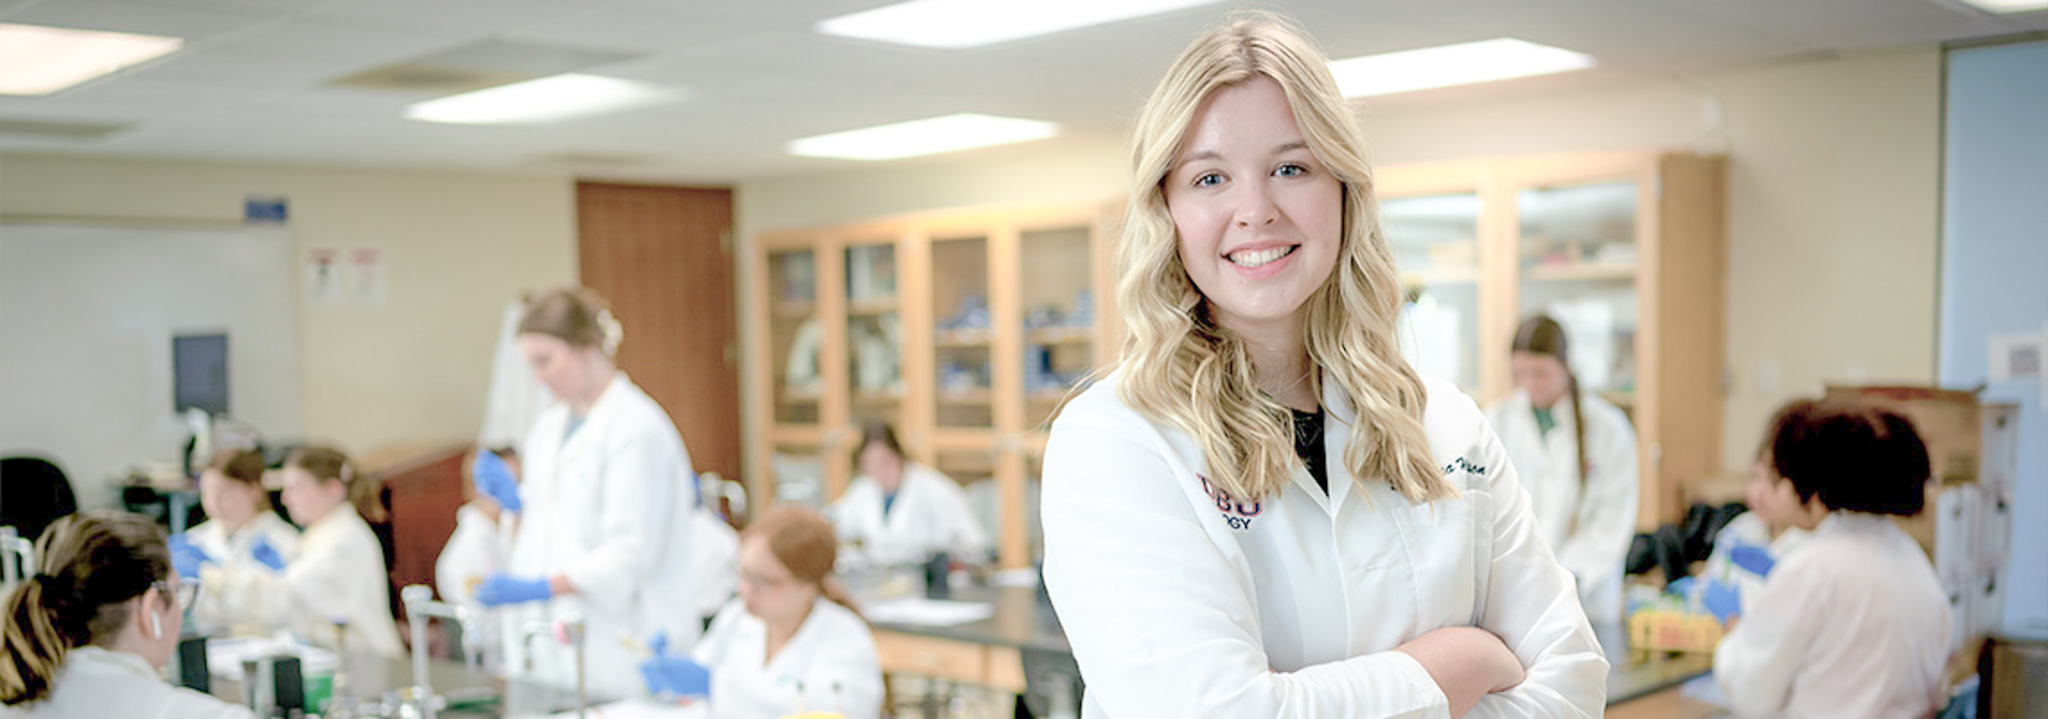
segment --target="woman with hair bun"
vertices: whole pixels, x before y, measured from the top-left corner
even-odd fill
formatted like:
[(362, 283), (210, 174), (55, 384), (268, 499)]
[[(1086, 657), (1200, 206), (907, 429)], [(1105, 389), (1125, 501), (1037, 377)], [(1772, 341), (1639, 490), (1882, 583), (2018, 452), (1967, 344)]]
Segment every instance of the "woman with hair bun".
[(603, 299), (585, 288), (567, 287), (538, 293), (529, 300), (516, 339), (523, 357), (557, 401), (536, 419), (520, 452), (522, 481), (491, 453), (480, 454), (474, 472), (478, 489), (498, 502), (513, 544), (504, 572), (484, 579), (474, 598), (487, 606), (504, 607), (505, 667), (528, 678), (563, 687), (575, 687), (577, 658), (572, 648), (545, 641), (526, 644), (517, 634), (531, 623), (556, 621), (573, 613), (584, 620), (588, 638), (585, 647), (589, 690), (601, 696), (630, 697), (644, 692), (633, 656), (621, 640), (663, 634), (686, 652), (700, 633), (690, 537), (697, 492), (689, 455), (667, 412), (618, 369), (614, 360), (624, 332)]

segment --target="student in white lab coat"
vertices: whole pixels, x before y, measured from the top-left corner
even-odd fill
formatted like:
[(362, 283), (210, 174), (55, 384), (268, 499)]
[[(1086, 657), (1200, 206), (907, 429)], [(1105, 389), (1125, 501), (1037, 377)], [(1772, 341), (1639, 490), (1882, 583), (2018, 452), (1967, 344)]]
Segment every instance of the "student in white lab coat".
[[(245, 450), (225, 450), (217, 452), (199, 476), (200, 500), (209, 519), (172, 540), (175, 559), (181, 556), (247, 568), (257, 565), (255, 556), (259, 551), (287, 561), (296, 556), (300, 532), (275, 513), (262, 483), (265, 467), (261, 453)], [(220, 594), (204, 594), (193, 609), (191, 617), (202, 633), (227, 633), (251, 608), (232, 605)], [(188, 545), (193, 551), (178, 549), (180, 544)]]
[(177, 647), (182, 627), (182, 605), (189, 603), (190, 590), (173, 571), (163, 531), (144, 517), (118, 512), (88, 512), (61, 518), (45, 532), (38, 548), (39, 565), (33, 578), (18, 585), (6, 599), (4, 643), (0, 643), (0, 716), (9, 719), (60, 719), (115, 717), (126, 719), (255, 719), (250, 711), (192, 690), (172, 686), (158, 675)]
[[(495, 612), (486, 612), (475, 596), (475, 589), (488, 577), (503, 571), (510, 553), (510, 533), (501, 530), (501, 521), (505, 519), (501, 506), (487, 494), (474, 490), (472, 480), (469, 500), (457, 510), (457, 526), (437, 558), (435, 569), (436, 588), (442, 600), (468, 606), (480, 615), (470, 626), (476, 635), (463, 637), (466, 651), (473, 649), (484, 653), (490, 665), (495, 666), (496, 651), (502, 644), (501, 628)], [(514, 477), (518, 476), (517, 453), (508, 448), (477, 449), (472, 458), (472, 465), (499, 463)]]
[(1622, 600), (1626, 558), (1637, 527), (1639, 493), (1636, 439), (1626, 414), (1596, 394), (1583, 391), (1569, 365), (1565, 330), (1553, 319), (1540, 315), (1524, 320), (1514, 335), (1511, 361), (1515, 392), (1488, 409), (1488, 417), (1531, 499), (1539, 531), (1561, 563), (1577, 578), (1579, 595), (1592, 622), (1618, 625), (1622, 618)]
[(221, 595), (221, 601), (248, 609), (247, 618), (270, 630), (283, 630), (321, 646), (334, 647), (334, 622), (345, 621), (344, 650), (394, 658), (403, 654), (389, 602), (389, 576), (381, 545), (365, 519), (382, 521), (381, 483), (360, 471), (338, 450), (318, 446), (296, 449), (285, 461), (281, 498), (294, 521), (306, 528), (300, 538), (297, 555), (288, 561), (279, 555), (257, 552), (256, 561), (247, 565), (207, 565), (200, 571), (202, 595)]
[(1713, 658), (1716, 681), (1740, 717), (1820, 717), (1917, 718), (1930, 716), (1948, 703), (1943, 671), (1948, 658), (1952, 619), (1944, 593), (1923, 550), (1891, 518), (1922, 512), (1930, 464), (1925, 446), (1909, 420), (1888, 410), (1843, 403), (1795, 402), (1779, 412), (1771, 432), (1771, 465), (1776, 482), (1788, 484), (1799, 500), (1792, 523), (1812, 533), (1805, 543), (1771, 570), (1751, 608), (1722, 639)]
[(1394, 335), (1401, 285), (1377, 222), (1362, 135), (1313, 41), (1287, 21), (1254, 13), (1199, 37), (1171, 67), (1139, 117), (1117, 303), (1128, 331), (1120, 366), (1069, 403), (1053, 424), (1044, 471), (1045, 581), (1085, 682), (1083, 717), (1599, 716), (1608, 668), (1564, 571), (1541, 540), (1513, 469), (1477, 407), (1449, 384), (1424, 380), (1401, 358)]
[(961, 486), (943, 473), (907, 459), (891, 426), (881, 423), (866, 424), (856, 455), (861, 474), (832, 507), (831, 514), (841, 540), (850, 544), (861, 555), (878, 564), (918, 564), (943, 551), (955, 558), (972, 563), (986, 562), (990, 549), (987, 535), (972, 513)]
[(656, 648), (656, 656), (641, 665), (651, 693), (685, 696), (709, 694), (711, 715), (723, 719), (774, 719), (806, 711), (839, 713), (850, 719), (875, 719), (880, 713), (884, 685), (872, 634), (832, 575), (838, 549), (832, 526), (813, 511), (785, 504), (766, 511), (741, 535), (740, 598), (726, 605), (688, 658)]
[(1716, 532), (1712, 551), (1698, 576), (1721, 589), (1709, 591), (1708, 597), (1733, 596), (1733, 605), (1719, 605), (1710, 601), (1707, 607), (1726, 621), (1727, 615), (1742, 615), (1751, 612), (1769, 574), (1809, 538), (1811, 533), (1797, 526), (1795, 521), (1803, 512), (1803, 503), (1789, 482), (1781, 481), (1771, 466), (1769, 449), (1766, 445), (1753, 468), (1750, 482), (1745, 487), (1745, 499), (1748, 509)]
[(700, 632), (692, 569), (690, 514), (698, 502), (689, 458), (678, 432), (663, 409), (614, 366), (613, 357), (624, 332), (600, 298), (584, 288), (559, 288), (534, 295), (520, 324), (519, 345), (530, 366), (558, 401), (538, 418), (521, 451), (523, 480), (515, 484), (507, 473), (478, 472), (478, 486), (516, 516), (510, 558), (505, 571), (486, 579), (475, 595), (486, 606), (503, 607), (505, 666), (513, 674), (563, 687), (576, 685), (574, 648), (546, 641), (522, 642), (520, 636), (527, 626), (579, 616), (585, 621), (588, 687), (600, 697), (629, 697), (641, 692), (624, 639), (638, 640), (662, 631), (686, 649)]

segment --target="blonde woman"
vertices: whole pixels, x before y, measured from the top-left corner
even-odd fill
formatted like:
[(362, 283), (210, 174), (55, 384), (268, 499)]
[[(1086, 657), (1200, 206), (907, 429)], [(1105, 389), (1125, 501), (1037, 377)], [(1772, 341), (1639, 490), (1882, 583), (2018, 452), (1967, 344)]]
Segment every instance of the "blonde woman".
[(1423, 381), (1402, 359), (1393, 339), (1400, 287), (1378, 221), (1360, 132), (1313, 42), (1286, 21), (1253, 14), (1199, 37), (1172, 66), (1138, 119), (1131, 203), (1120, 251), (1119, 301), (1129, 331), (1120, 366), (1069, 404), (1053, 426), (1043, 478), (1047, 585), (1086, 682), (1083, 717), (1598, 716), (1603, 708), (1607, 667), (1566, 573), (1542, 541), (1512, 467), (1477, 407), (1449, 384)]

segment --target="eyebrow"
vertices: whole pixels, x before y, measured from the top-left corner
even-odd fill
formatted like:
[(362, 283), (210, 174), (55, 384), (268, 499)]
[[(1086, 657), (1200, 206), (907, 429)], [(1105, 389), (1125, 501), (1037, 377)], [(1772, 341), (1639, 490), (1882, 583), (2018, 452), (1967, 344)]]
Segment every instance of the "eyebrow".
[[(1220, 160), (1222, 155), (1213, 151), (1201, 151), (1182, 158), (1171, 167), (1169, 171), (1177, 170), (1186, 165), (1197, 161), (1210, 160)], [(1296, 150), (1310, 149), (1306, 140), (1295, 140), (1278, 145), (1270, 153), (1276, 155)]]

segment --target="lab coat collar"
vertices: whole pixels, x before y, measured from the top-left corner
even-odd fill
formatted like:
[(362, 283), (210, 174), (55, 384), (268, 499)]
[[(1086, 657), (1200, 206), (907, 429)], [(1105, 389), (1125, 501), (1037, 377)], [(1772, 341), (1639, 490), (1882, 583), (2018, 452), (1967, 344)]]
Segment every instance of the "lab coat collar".
[(1321, 377), (1322, 398), (1321, 405), (1326, 472), (1329, 482), (1329, 490), (1326, 494), (1316, 483), (1304, 464), (1294, 465), (1292, 472), (1293, 482), (1330, 516), (1335, 517), (1356, 482), (1344, 464), (1343, 455), (1351, 435), (1351, 428), (1355, 421), (1355, 411), (1344, 392), (1332, 381), (1326, 371)]
[(89, 645), (71, 649), (67, 663), (84, 669), (88, 673), (112, 673), (116, 671), (132, 673), (138, 676), (160, 681), (162, 677), (153, 669), (145, 658), (134, 654), (109, 650), (98, 646)]
[(561, 445), (557, 456), (565, 460), (575, 457), (591, 443), (597, 441), (590, 438), (604, 435), (603, 427), (607, 419), (615, 413), (614, 408), (624, 401), (623, 397), (631, 392), (632, 384), (623, 370), (617, 372), (584, 417), (581, 426)]
[(307, 526), (302, 536), (303, 541), (317, 543), (316, 536), (324, 537), (341, 527), (351, 524), (359, 524), (367, 527), (367, 523), (362, 520), (355, 507), (349, 500), (344, 499), (343, 503), (319, 520)]
[(1830, 512), (1814, 530), (1815, 535), (1846, 533), (1861, 533), (1875, 530), (1880, 531), (1893, 526), (1893, 521), (1888, 517), (1876, 514), (1836, 510)]

